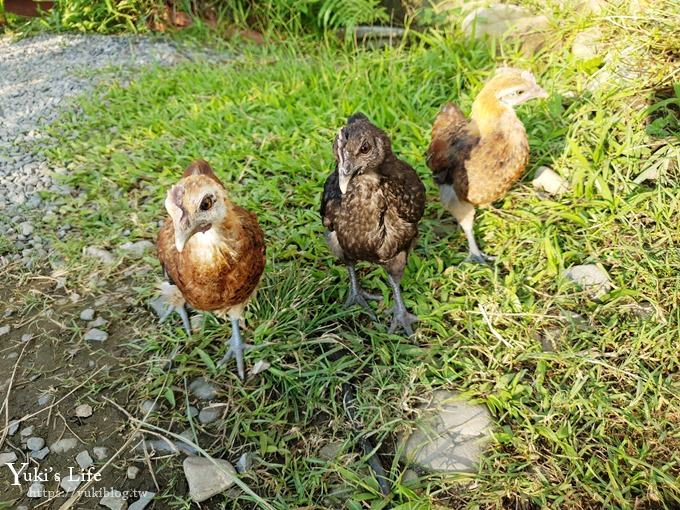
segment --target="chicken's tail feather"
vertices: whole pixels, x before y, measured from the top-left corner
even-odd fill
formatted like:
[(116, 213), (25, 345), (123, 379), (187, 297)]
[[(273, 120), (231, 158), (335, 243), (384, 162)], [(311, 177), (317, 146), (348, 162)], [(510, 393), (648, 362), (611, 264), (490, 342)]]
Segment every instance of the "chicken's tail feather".
[(447, 170), (450, 165), (450, 153), (449, 149), (453, 140), (458, 132), (467, 124), (467, 120), (459, 108), (454, 103), (447, 103), (441, 109), (434, 121), (432, 128), (431, 143), (427, 153), (427, 166), (436, 174)]

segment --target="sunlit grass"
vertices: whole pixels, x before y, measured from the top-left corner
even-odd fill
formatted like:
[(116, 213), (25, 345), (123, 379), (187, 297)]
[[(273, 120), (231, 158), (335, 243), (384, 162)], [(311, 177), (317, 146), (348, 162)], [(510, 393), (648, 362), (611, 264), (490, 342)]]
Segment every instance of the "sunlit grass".
[[(680, 104), (678, 89), (670, 99), (657, 100), (647, 80), (590, 94), (582, 89), (589, 74), (564, 51), (528, 60), (515, 51), (436, 34), (422, 35), (411, 46), (371, 52), (285, 45), (245, 50), (230, 65), (189, 64), (147, 71), (125, 87), (113, 83), (82, 102), (85, 116), (63, 121), (58, 130), (62, 141), (50, 156), (69, 166), (68, 182), (85, 193), (62, 205), (59, 220), (71, 223), (76, 233), (58, 245), (61, 255), (87, 275), (81, 248), (92, 244), (114, 250), (129, 239), (154, 239), (166, 190), (191, 160), (201, 156), (212, 163), (234, 201), (256, 212), (267, 236), (268, 270), (249, 313), (246, 335), (261, 347), (246, 357), (249, 364), (262, 357), (272, 361), (272, 369), (242, 385), (230, 372), (220, 374), (230, 412), (209, 446), (212, 453), (235, 460), (243, 450), (255, 451), (264, 462), (246, 482), (275, 507), (382, 508), (381, 497), (362, 459), (349, 453), (352, 440), (338, 399), (341, 383), (358, 374), (361, 419), (388, 452), (425, 392), (433, 388), (452, 388), (488, 405), (496, 424), (494, 439), (477, 474), (425, 477), (415, 485), (397, 484), (393, 501), (398, 508), (427, 508), (436, 505), (494, 508), (673, 508), (680, 504), (680, 406), (678, 402), (680, 255), (677, 140), (667, 134), (678, 128), (671, 107)], [(412, 340), (387, 335), (385, 305), (379, 309), (380, 325), (340, 306), (347, 277), (326, 249), (317, 209), (323, 182), (332, 166), (331, 143), (338, 126), (359, 109), (390, 134), (395, 151), (414, 166), (428, 188), (428, 204), (419, 240), (403, 279), (405, 301), (422, 319)], [(490, 209), (480, 212), (476, 229), (484, 250), (499, 257), (494, 267), (462, 266), (466, 246), (451, 217), (442, 211), (424, 159), (432, 119), (443, 102), (453, 99), (468, 111), (475, 94), (500, 61), (532, 69), (551, 98), (520, 108), (533, 151), (526, 178)], [(229, 327), (210, 319), (178, 359), (179, 366), (166, 377), (158, 363), (138, 384), (141, 396), (161, 393), (180, 407), (183, 379), (210, 372), (198, 349), (217, 359)], [(565, 267), (589, 262), (603, 264), (615, 288), (597, 303), (559, 277)], [(538, 195), (527, 181), (539, 165), (549, 165), (570, 181), (571, 191), (557, 200)], [(150, 323), (143, 353), (167, 354), (183, 336), (178, 324), (157, 328)], [(318, 349), (326, 333), (335, 332), (352, 355), (333, 362)], [(149, 256), (154, 271), (132, 275), (141, 308), (161, 272)], [(390, 296), (383, 270), (366, 265), (361, 273), (364, 285)], [(318, 448), (336, 437), (346, 442), (345, 455), (332, 462), (319, 460)], [(638, 98), (664, 102), (650, 134), (645, 107), (629, 107)], [(558, 326), (563, 332), (555, 352), (543, 352), (540, 340), (546, 329)], [(632, 182), (643, 170), (656, 163), (666, 169), (656, 184)], [(565, 325), (560, 312), (581, 313), (584, 323)], [(480, 310), (481, 304), (504, 341), (493, 335)], [(228, 508), (244, 508), (245, 498), (224, 498)], [(187, 503), (168, 491), (166, 505), (182, 507)], [(387, 467), (398, 481), (405, 467), (396, 461)], [(344, 504), (327, 498), (345, 490)], [(637, 313), (640, 303), (650, 307), (650, 313)]]

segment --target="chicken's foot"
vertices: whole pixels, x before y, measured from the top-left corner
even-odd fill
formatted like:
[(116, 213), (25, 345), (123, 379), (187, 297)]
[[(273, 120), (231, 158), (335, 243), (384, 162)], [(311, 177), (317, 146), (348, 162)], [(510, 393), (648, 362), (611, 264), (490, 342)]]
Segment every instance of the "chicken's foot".
[(477, 251), (470, 250), (468, 255), (465, 260), (466, 262), (470, 262), (479, 264), (486, 265), (495, 260), (497, 258), (494, 256), (490, 256), (481, 251), (482, 250), (477, 249)]
[(394, 307), (390, 311), (393, 315), (392, 321), (389, 330), (390, 333), (394, 333), (400, 326), (408, 336), (413, 335), (413, 331), (412, 324), (418, 320), (418, 317), (407, 310), (401, 296), (400, 285), (400, 278), (396, 278), (389, 274), (388, 275), (388, 279), (393, 291), (395, 303)]
[(377, 321), (377, 317), (366, 300), (373, 300), (378, 301), (382, 300), (382, 296), (371, 294), (363, 290), (360, 285), (353, 265), (349, 264), (347, 266), (350, 282), (349, 294), (344, 307), (349, 307), (355, 304), (357, 304), (364, 308), (373, 321)]
[(224, 357), (218, 362), (217, 367), (219, 368), (223, 366), (227, 361), (233, 357), (236, 359), (237, 371), (240, 379), (244, 380), (245, 376), (244, 359), (243, 354), (246, 349), (254, 347), (252, 345), (246, 344), (243, 341), (240, 333), (239, 318), (231, 318), (232, 331), (232, 335), (229, 341), (229, 347)]

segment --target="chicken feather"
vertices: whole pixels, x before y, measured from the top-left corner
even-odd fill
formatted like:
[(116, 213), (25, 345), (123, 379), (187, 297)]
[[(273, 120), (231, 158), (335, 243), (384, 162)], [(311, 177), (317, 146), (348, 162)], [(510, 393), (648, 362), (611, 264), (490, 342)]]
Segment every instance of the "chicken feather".
[[(243, 345), (239, 345), (240, 333), (237, 329), (243, 310), (255, 291), (265, 267), (265, 249), (264, 236), (255, 215), (227, 199), (224, 185), (205, 161), (199, 160), (190, 165), (185, 171), (180, 182), (169, 191), (166, 206), (170, 215), (161, 227), (157, 241), (157, 254), (169, 282), (177, 287), (188, 304), (199, 311), (211, 311), (222, 317), (230, 317), (234, 330), (230, 352), (238, 358), (239, 374), (243, 379), (242, 354)], [(239, 341), (233, 339), (238, 335)]]

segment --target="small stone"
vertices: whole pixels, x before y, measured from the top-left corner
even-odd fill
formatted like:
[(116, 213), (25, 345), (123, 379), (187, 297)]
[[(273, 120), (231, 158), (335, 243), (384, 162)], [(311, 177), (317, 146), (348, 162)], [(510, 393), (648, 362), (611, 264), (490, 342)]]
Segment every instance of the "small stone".
[(90, 246), (84, 249), (84, 254), (93, 258), (97, 258), (102, 262), (107, 265), (112, 265), (115, 261), (114, 256), (108, 251), (104, 249), (92, 246)]
[(474, 35), (477, 39), (487, 36), (496, 37), (514, 33), (519, 34), (544, 30), (548, 28), (549, 22), (546, 16), (533, 14), (525, 8), (514, 4), (493, 4), (486, 7), (480, 7), (469, 13), (462, 21), (462, 28), (466, 35), (470, 36)]
[(50, 446), (50, 450), (54, 453), (65, 453), (77, 447), (78, 441), (74, 438), (64, 438), (57, 441)]
[(11, 352), (6, 355), (6, 359), (14, 359), (18, 358), (18, 354), (15, 350), (14, 352)]
[(603, 50), (601, 42), (603, 34), (599, 27), (592, 27), (580, 32), (575, 37), (572, 46), (572, 53), (576, 59), (583, 60), (589, 60), (599, 55)]
[(247, 472), (251, 470), (253, 465), (253, 456), (251, 452), (247, 452), (242, 454), (236, 464), (236, 469), (239, 473), (243, 473)]
[(3, 336), (9, 333), (11, 329), (12, 328), (8, 325), (5, 325), (0, 327), (0, 336)]
[(427, 470), (437, 472), (472, 472), (477, 469), (482, 450), (490, 437), (491, 429), (491, 418), (486, 406), (471, 404), (462, 399), (457, 393), (442, 390), (434, 391), (430, 402), (424, 410), (423, 417), (413, 432), (404, 443), (404, 453), (407, 460)]
[(211, 384), (207, 382), (204, 378), (199, 377), (192, 382), (189, 386), (189, 391), (193, 394), (198, 398), (202, 400), (210, 400), (214, 398), (217, 394), (217, 388)]
[(29, 488), (27, 495), (28, 498), (42, 498), (45, 494), (45, 490), (43, 484), (39, 482), (34, 482)]
[(87, 323), (87, 328), (89, 329), (96, 328), (100, 328), (107, 325), (108, 321), (102, 317), (100, 317), (102, 316), (98, 317), (94, 320)]
[(545, 166), (541, 166), (537, 170), (532, 183), (535, 189), (546, 192), (552, 195), (559, 195), (569, 190), (569, 183), (550, 168)]
[(101, 307), (108, 303), (109, 299), (110, 298), (106, 295), (103, 295), (95, 300), (94, 305), (97, 307)]
[(319, 452), (319, 456), (323, 459), (329, 461), (335, 460), (339, 455), (342, 450), (344, 443), (341, 441), (334, 441), (336, 442), (329, 443), (323, 446)]
[(271, 367), (271, 365), (268, 361), (264, 360), (258, 360), (253, 366), (251, 369), (251, 373), (252, 375), (256, 375), (260, 373), (265, 371)]
[(93, 320), (95, 314), (95, 310), (91, 308), (88, 308), (81, 311), (79, 316), (81, 320), (85, 321), (89, 321)]
[(38, 398), (37, 402), (38, 406), (43, 407), (51, 402), (52, 398), (52, 396), (48, 394), (43, 394)]
[(34, 227), (28, 222), (27, 221), (20, 223), (18, 227), (21, 234), (25, 236), (29, 236), (33, 233), (34, 229)]
[(92, 341), (101, 342), (108, 340), (108, 333), (96, 328), (92, 329), (88, 330), (84, 336), (84, 340), (88, 341)]
[(75, 408), (75, 416), (81, 418), (87, 418), (91, 416), (92, 416), (93, 412), (92, 407), (88, 404), (81, 404)]
[(34, 426), (30, 426), (21, 430), (20, 435), (23, 438), (27, 438), (33, 435)]
[(404, 473), (402, 477), (402, 483), (407, 484), (414, 484), (418, 482), (419, 481), (419, 477), (416, 471), (411, 469), (407, 469)]
[(576, 2), (576, 5), (567, 5), (566, 8), (574, 8), (579, 12), (585, 14), (599, 14), (607, 7), (608, 0), (581, 0)]
[(87, 451), (81, 451), (76, 457), (76, 461), (81, 468), (82, 469), (86, 469), (92, 466), (94, 462), (90, 455)]
[(213, 422), (219, 418), (221, 414), (220, 410), (216, 408), (206, 407), (200, 411), (198, 419), (200, 423), (204, 424), (208, 424)]
[(144, 400), (140, 405), (140, 410), (143, 415), (147, 415), (151, 414), (160, 410), (161, 405), (158, 401), (150, 400)]
[(29, 342), (33, 337), (33, 335), (29, 333), (25, 333), (27, 334), (23, 334), (21, 338), (21, 342), (24, 343)]
[(120, 249), (128, 254), (128, 255), (136, 257), (140, 257), (147, 251), (154, 249), (154, 245), (151, 241), (145, 240), (134, 242), (127, 242), (121, 245)]
[(582, 287), (593, 299), (598, 299), (604, 296), (610, 291), (612, 286), (607, 273), (604, 269), (597, 265), (593, 264), (571, 266), (563, 272), (563, 276)]
[(147, 491), (145, 491), (140, 494), (140, 498), (129, 506), (128, 510), (144, 510), (149, 504), (153, 499), (155, 497), (155, 493)]
[(138, 467), (134, 466), (129, 466), (126, 473), (127, 478), (132, 480), (136, 479), (137, 475), (139, 474), (140, 470)]
[(12, 463), (16, 461), (17, 459), (17, 455), (13, 452), (6, 452), (0, 454), (0, 466), (5, 466), (5, 464)]
[(106, 494), (99, 502), (99, 504), (111, 510), (127, 510), (127, 503), (121, 492), (117, 490), (107, 490)]
[(43, 460), (50, 452), (50, 451), (49, 447), (45, 447), (41, 449), (40, 450), (31, 452), (31, 457), (34, 459), (39, 460)]
[(199, 410), (194, 406), (189, 406), (188, 409), (188, 413), (190, 417), (194, 418), (199, 415)]
[(93, 449), (93, 453), (96, 459), (100, 461), (105, 460), (108, 456), (108, 449), (104, 447), (94, 447)]
[(60, 486), (66, 493), (70, 493), (76, 490), (80, 485), (82, 481), (82, 476), (78, 474), (68, 475), (61, 478)]
[(233, 485), (236, 472), (232, 465), (227, 461), (220, 459), (209, 459), (201, 457), (190, 456), (184, 459), (183, 467), (185, 476), (189, 486), (189, 495), (192, 501), (199, 503), (205, 501), (213, 496), (225, 491)]
[(10, 436), (14, 436), (18, 430), (20, 425), (19, 421), (14, 420), (9, 423), (8, 434)]
[(32, 451), (36, 451), (41, 449), (43, 448), (45, 444), (45, 440), (43, 438), (37, 437), (32, 437), (27, 440), (26, 445), (28, 449)]

